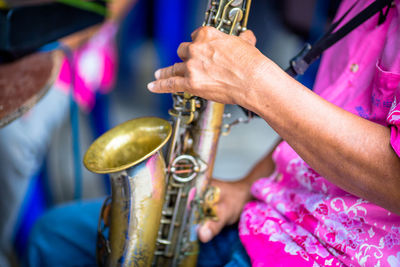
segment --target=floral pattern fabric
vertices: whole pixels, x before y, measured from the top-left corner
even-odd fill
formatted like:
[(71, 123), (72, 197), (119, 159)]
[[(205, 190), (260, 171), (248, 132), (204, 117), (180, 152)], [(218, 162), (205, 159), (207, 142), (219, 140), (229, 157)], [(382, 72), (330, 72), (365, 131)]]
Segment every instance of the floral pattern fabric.
[[(286, 142), (282, 142), (275, 150), (273, 156), (276, 166), (276, 171), (271, 177), (259, 179), (253, 186), (252, 190), (255, 200), (245, 206), (239, 226), (240, 237), (252, 261), (252, 266), (400, 266), (400, 217), (374, 204), (346, 192), (322, 177), (303, 161)], [(319, 95), (338, 106), (366, 119), (391, 128), (391, 146), (396, 153), (400, 155), (400, 10), (400, 0), (395, 0), (395, 5), (391, 7), (385, 22), (378, 26), (378, 15), (369, 20), (327, 51), (323, 57), (314, 90)], [(348, 17), (352, 17), (373, 1), (360, 1)], [(339, 17), (353, 5), (354, 0), (344, 0), (338, 12)]]

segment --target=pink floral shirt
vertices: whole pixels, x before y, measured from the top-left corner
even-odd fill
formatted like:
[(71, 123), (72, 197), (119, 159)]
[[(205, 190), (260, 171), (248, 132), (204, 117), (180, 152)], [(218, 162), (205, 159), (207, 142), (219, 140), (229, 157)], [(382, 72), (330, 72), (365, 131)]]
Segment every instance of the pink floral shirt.
[[(276, 170), (272, 177), (259, 179), (252, 187), (252, 193), (256, 199), (245, 206), (239, 226), (240, 237), (252, 261), (253, 266), (400, 266), (400, 217), (374, 204), (346, 192), (322, 177), (303, 161), (286, 142), (282, 142), (275, 151), (273, 157), (276, 164)], [(377, 27), (378, 15), (372, 18), (326, 52), (323, 57), (314, 90), (324, 98), (342, 108), (364, 118), (391, 128), (391, 145), (395, 152), (400, 156), (400, 0), (395, 0), (396, 5), (392, 7), (385, 22)], [(348, 17), (352, 17), (370, 4), (372, 0), (360, 1)], [(340, 17), (356, 0), (344, 0), (338, 12)]]

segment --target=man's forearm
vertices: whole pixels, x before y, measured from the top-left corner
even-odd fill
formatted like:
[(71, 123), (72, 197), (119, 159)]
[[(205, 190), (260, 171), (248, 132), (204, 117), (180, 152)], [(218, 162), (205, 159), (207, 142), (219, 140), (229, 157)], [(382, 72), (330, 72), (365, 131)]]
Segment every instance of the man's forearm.
[[(275, 163), (273, 160), (272, 155), (276, 147), (281, 141), (281, 139), (279, 139), (268, 154), (267, 154), (257, 162), (247, 175), (241, 180), (239, 181), (243, 186), (246, 190), (250, 190), (251, 187), (254, 182), (261, 178), (270, 176), (274, 171), (275, 169)], [(251, 197), (251, 195), (249, 191), (249, 200)]]
[(390, 132), (389, 128), (367, 120), (353, 114), (330, 103), (306, 88), (270, 64), (265, 77), (258, 80), (259, 87), (251, 92), (253, 96), (245, 99), (248, 103), (244, 107), (257, 113), (266, 120), (269, 124), (299, 155), (305, 161), (316, 171), (331, 182), (348, 192), (370, 201), (396, 213), (400, 214), (400, 160), (390, 145)]

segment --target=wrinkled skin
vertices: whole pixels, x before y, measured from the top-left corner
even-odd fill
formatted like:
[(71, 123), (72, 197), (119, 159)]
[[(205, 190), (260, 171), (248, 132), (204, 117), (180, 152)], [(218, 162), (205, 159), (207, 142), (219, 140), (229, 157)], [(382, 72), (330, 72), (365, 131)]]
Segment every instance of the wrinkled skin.
[[(330, 103), (306, 88), (288, 75), (254, 47), (255, 38), (251, 31), (243, 32), (239, 37), (229, 36), (210, 27), (201, 27), (192, 34), (192, 42), (181, 44), (177, 52), (182, 62), (155, 72), (156, 80), (148, 85), (149, 90), (156, 93), (188, 92), (206, 99), (228, 104), (238, 104), (258, 114), (318, 173), (344, 190), (367, 200), (400, 215), (400, 160), (390, 145), (390, 129), (357, 116)], [(251, 184), (259, 177), (267, 176), (274, 169), (270, 154), (260, 161), (266, 163), (268, 169), (261, 164), (257, 164), (241, 183), (231, 184), (220, 184), (223, 196), (219, 204), (221, 223), (209, 222), (200, 229), (199, 236), (201, 241), (207, 241), (219, 231), (224, 224), (229, 224), (238, 219), (238, 211), (249, 198), (249, 194), (244, 194), (234, 206), (228, 197), (236, 198), (239, 186), (248, 191)]]
[(179, 47), (177, 52), (179, 57), (185, 62), (177, 63), (170, 67), (157, 71), (155, 75), (158, 81), (149, 85), (149, 89), (154, 92), (174, 92), (185, 91), (201, 97), (207, 99), (226, 104), (233, 104), (246, 105), (244, 101), (248, 92), (249, 81), (249, 77), (256, 79), (255, 73), (260, 70), (260, 63), (264, 63), (265, 57), (254, 47), (256, 40), (254, 34), (250, 31), (243, 32), (239, 37), (227, 35), (211, 27), (201, 27), (192, 34), (193, 43), (182, 43)]

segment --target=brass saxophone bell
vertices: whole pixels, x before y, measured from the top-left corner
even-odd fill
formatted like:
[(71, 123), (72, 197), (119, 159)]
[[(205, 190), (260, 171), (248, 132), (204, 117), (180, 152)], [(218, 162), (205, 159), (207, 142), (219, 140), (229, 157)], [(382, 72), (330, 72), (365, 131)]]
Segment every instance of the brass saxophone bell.
[(144, 160), (148, 158), (165, 145), (171, 136), (172, 128), (169, 122), (162, 119), (154, 117), (144, 117), (125, 122), (110, 130), (97, 139), (88, 149), (84, 157), (84, 164), (86, 168), (92, 172), (101, 174), (112, 173), (124, 170), (136, 165)]

